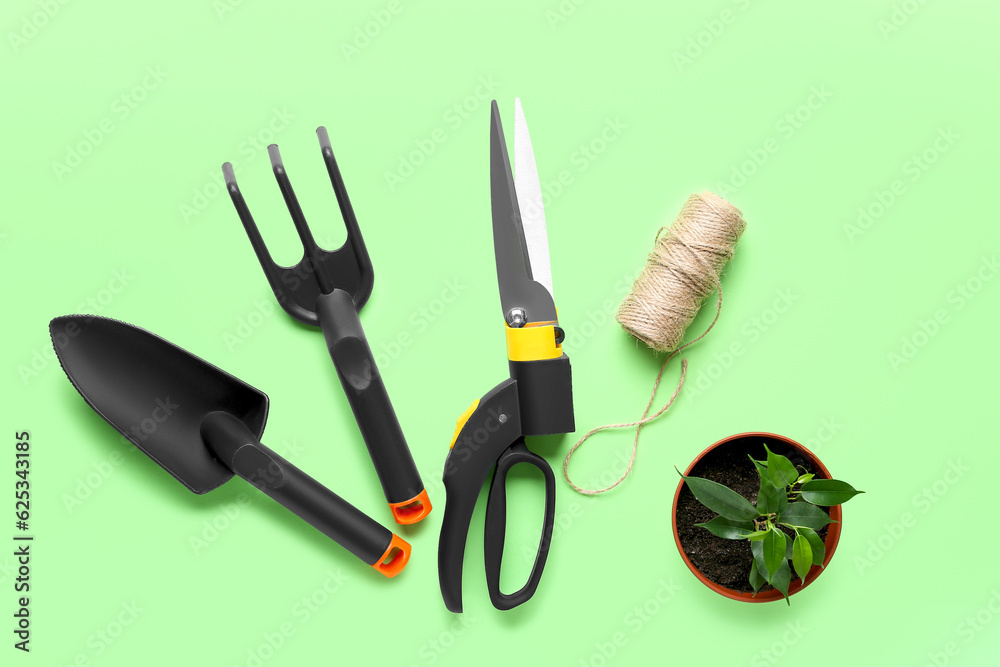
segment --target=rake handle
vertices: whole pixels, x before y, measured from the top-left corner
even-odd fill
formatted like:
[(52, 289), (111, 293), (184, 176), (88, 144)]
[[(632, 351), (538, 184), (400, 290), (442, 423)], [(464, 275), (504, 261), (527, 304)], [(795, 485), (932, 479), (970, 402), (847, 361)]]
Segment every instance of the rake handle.
[(345, 290), (335, 289), (331, 293), (321, 295), (317, 301), (316, 312), (331, 356), (389, 504), (397, 523), (408, 524), (424, 518), (431, 509), (427, 495), (370, 349), (354, 303), (350, 295)]

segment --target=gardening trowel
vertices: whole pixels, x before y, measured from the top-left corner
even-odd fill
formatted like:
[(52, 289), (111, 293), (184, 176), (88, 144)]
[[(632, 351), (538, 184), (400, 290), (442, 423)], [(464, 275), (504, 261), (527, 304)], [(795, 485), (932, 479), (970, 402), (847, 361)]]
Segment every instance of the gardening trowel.
[(70, 315), (51, 320), (49, 327), (57, 355), (69, 379), (92, 408), (136, 446), (196, 494), (204, 494), (238, 474), (387, 577), (396, 576), (409, 559), (410, 545), (259, 442), (269, 409), (266, 394), (150, 332), (115, 320), (85, 315)]

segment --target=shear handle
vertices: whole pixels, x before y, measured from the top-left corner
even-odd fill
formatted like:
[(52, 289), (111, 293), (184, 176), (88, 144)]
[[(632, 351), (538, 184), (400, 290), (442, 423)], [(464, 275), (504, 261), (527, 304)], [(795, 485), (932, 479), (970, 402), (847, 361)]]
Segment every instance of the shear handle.
[[(490, 489), (485, 520), (484, 554), (487, 584), (492, 603), (498, 610), (509, 610), (525, 602), (532, 597), (539, 583), (546, 561), (554, 526), (555, 502), (555, 479), (552, 469), (545, 459), (527, 449), (521, 438), (502, 454), (497, 463)], [(539, 546), (529, 578), (523, 587), (514, 593), (506, 594), (500, 590), (500, 577), (506, 530), (506, 478), (512, 467), (523, 463), (536, 467), (543, 473), (545, 480), (545, 494), (544, 519)]]
[(446, 607), (453, 612), (462, 612), (462, 578), (467, 539), (476, 502), (492, 468), (504, 452), (522, 436), (516, 381), (507, 379), (481, 398), (459, 421), (445, 465), (443, 480), (446, 492), (446, 502), (439, 543), (438, 564), (441, 591)]

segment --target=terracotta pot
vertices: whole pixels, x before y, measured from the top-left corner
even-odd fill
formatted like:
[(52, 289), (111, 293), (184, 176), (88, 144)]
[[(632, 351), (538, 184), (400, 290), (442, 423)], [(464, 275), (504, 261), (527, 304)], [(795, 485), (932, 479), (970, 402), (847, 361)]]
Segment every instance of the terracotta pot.
[[(754, 596), (752, 592), (737, 591), (713, 582), (703, 575), (690, 561), (683, 549), (678, 532), (676, 515), (679, 496), (684, 484), (683, 479), (678, 483), (672, 507), (672, 528), (676, 546), (685, 564), (696, 577), (709, 588), (723, 596), (736, 600), (747, 602), (768, 602), (783, 599), (782, 593), (775, 589), (761, 592)], [(802, 445), (786, 437), (766, 432), (749, 432), (730, 436), (719, 441), (704, 450), (687, 468), (684, 473), (686, 477), (706, 454), (735, 440), (747, 438), (759, 438), (763, 441), (772, 442), (780, 442), (794, 449), (810, 463), (817, 478), (831, 478), (829, 471), (815, 455)], [(840, 505), (830, 507), (829, 516), (835, 522), (829, 525), (825, 539), (826, 550), (823, 567), (827, 566), (832, 558), (838, 544), (842, 527), (842, 510)], [(814, 565), (810, 570), (804, 581), (797, 579), (789, 586), (789, 597), (814, 582), (823, 570), (820, 566)]]

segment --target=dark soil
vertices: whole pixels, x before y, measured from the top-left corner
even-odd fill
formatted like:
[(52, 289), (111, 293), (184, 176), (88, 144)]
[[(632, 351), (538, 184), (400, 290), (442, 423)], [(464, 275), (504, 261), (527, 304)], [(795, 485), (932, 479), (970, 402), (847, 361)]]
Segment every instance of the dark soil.
[[(698, 502), (685, 484), (679, 493), (676, 517), (677, 528), (682, 548), (690, 561), (709, 580), (736, 591), (753, 592), (748, 580), (753, 559), (748, 540), (724, 540), (693, 524), (706, 522), (718, 515)], [(691, 475), (706, 478), (731, 488), (755, 504), (759, 483), (759, 476), (748, 454), (761, 461), (766, 458), (764, 443), (775, 453), (786, 456), (793, 464), (813, 473), (817, 472), (795, 449), (779, 441), (754, 437), (735, 440), (710, 452), (691, 470)], [(827, 531), (826, 526), (817, 533), (825, 540)], [(771, 586), (765, 584), (761, 591), (771, 590)], [(792, 581), (798, 580), (793, 570)]]

